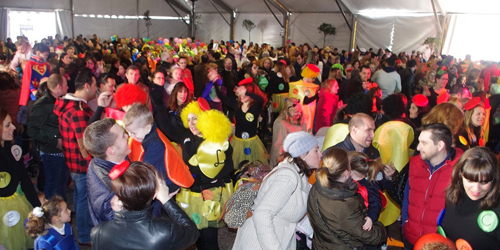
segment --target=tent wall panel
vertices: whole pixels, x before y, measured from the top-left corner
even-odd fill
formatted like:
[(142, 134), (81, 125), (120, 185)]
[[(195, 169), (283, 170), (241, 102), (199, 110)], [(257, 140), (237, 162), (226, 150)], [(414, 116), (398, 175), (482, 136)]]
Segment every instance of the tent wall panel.
[[(150, 26), (150, 38), (155, 39), (159, 37), (167, 38), (172, 37), (187, 37), (188, 33), (188, 27), (185, 23), (180, 20), (152, 20), (152, 26)], [(148, 35), (144, 20), (140, 20), (140, 26), (139, 24), (140, 33), (140, 37), (147, 37)], [(121, 34), (115, 33), (119, 36)]]
[(368, 50), (368, 48), (374, 48), (375, 50), (379, 48), (391, 48), (391, 35), (395, 21), (395, 17), (369, 18), (362, 16), (358, 16), (357, 32), (356, 37), (356, 45), (360, 48), (364, 48)]
[[(347, 50), (349, 48), (350, 30), (344, 20), (341, 13), (319, 13), (315, 14), (309, 13), (298, 13), (291, 16), (290, 29), (290, 40), (296, 43), (297, 45), (307, 43), (312, 46), (316, 45), (319, 47), (323, 47), (323, 33), (319, 33), (318, 27), (323, 23), (329, 23), (336, 27), (336, 35), (332, 36), (330, 35), (326, 37), (326, 46), (333, 46), (338, 48)], [(348, 15), (346, 15), (349, 21), (352, 18)]]
[(88, 14), (117, 15), (137, 15), (137, 0), (73, 0), (74, 6), (74, 14)]
[(114, 34), (116, 34), (122, 37), (137, 37), (137, 24), (136, 20), (126, 19), (112, 19), (94, 18), (74, 17), (75, 36), (81, 34), (85, 37), (90, 37), (94, 34), (102, 38), (106, 38)]
[(413, 50), (422, 51), (426, 50), (426, 47), (422, 45), (423, 41), (428, 37), (435, 37), (439, 35), (437, 28), (434, 16), (424, 16), (422, 17), (396, 17), (393, 43), (392, 50), (397, 53), (402, 52), (407, 52), (409, 53)]
[[(274, 46), (281, 46), (282, 42), (282, 38), (280, 35), (280, 31), (281, 27), (280, 25), (271, 13), (267, 14), (257, 14), (241, 13), (236, 17), (235, 30), (235, 40), (239, 40), (244, 39), (249, 43), (249, 33), (242, 25), (244, 20), (247, 19), (251, 20), (256, 26), (251, 32), (250, 39), (252, 42), (260, 44), (264, 43), (268, 43)], [(276, 14), (281, 23), (283, 19), (282, 14)], [(228, 39), (229, 35), (225, 38)], [(227, 29), (229, 30), (229, 26)]]
[[(150, 16), (172, 16), (176, 17), (178, 16), (172, 8), (163, 0), (139, 0), (139, 15), (143, 15), (146, 10), (150, 10)], [(176, 8), (177, 11), (182, 15), (187, 15), (189, 14), (183, 12)], [(134, 7), (133, 9), (135, 10), (136, 3), (135, 5), (134, 3)]]
[(72, 37), (72, 31), (71, 16), (71, 12), (66, 10), (59, 10), (55, 12), (56, 14), (56, 28), (57, 34), (60, 34), (62, 38), (63, 37), (65, 36)]
[(17, 8), (21, 8), (42, 9), (64, 9), (68, 10), (71, 9), (69, 0), (2, 0), (0, 6), (0, 7)]
[[(218, 13), (202, 13), (201, 16), (201, 23), (197, 29), (195, 38), (207, 43), (212, 39), (219, 41), (224, 40), (225, 41), (229, 39), (230, 35), (230, 27)], [(230, 18), (229, 14), (224, 14), (224, 16), (230, 23)], [(240, 26), (236, 26), (236, 29), (243, 28)], [(245, 39), (248, 40), (248, 37)]]

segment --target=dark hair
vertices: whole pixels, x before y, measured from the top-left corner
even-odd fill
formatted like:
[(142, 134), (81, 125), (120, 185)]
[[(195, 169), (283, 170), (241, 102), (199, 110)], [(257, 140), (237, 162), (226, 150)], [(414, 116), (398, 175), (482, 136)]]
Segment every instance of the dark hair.
[(80, 90), (84, 89), (85, 84), (89, 84), (89, 86), (92, 85), (93, 81), (92, 79), (95, 79), (95, 77), (91, 69), (87, 68), (82, 68), (75, 79), (75, 88), (76, 90)]
[(405, 105), (402, 98), (398, 95), (396, 94), (392, 94), (383, 99), (382, 102), (382, 111), (383, 109), (385, 115), (391, 120), (397, 119), (402, 117), (405, 112)]
[(46, 44), (42, 43), (38, 43), (33, 46), (33, 54), (37, 54), (35, 53), (39, 52), (41, 53), (50, 52), (50, 50), (48, 46)]
[(292, 157), (289, 152), (285, 152), (280, 156), (279, 160), (280, 162), (284, 160), (288, 159), (289, 163), (294, 163), (299, 169), (299, 174), (304, 174), (308, 177), (309, 177), (313, 174), (314, 170), (309, 167), (309, 166), (302, 158), (298, 157)]
[(44, 203), (41, 208), (43, 213), (42, 217), (38, 217), (33, 214), (33, 211), (29, 213), (28, 217), (28, 221), (26, 223), (26, 231), (30, 237), (35, 238), (37, 237), (45, 231), (45, 225), (51, 222), (52, 216), (58, 216), (61, 211), (61, 203), (66, 201), (61, 197), (56, 195)]
[(445, 125), (441, 123), (433, 123), (431, 124), (427, 124), (422, 127), (421, 131), (428, 131), (428, 129), (431, 133), (431, 140), (435, 143), (433, 144), (437, 145), (439, 141), (444, 141), (447, 152), (450, 152), (452, 145), (453, 138), (452, 135), (451, 130)]
[(97, 121), (87, 126), (84, 132), (84, 136), (83, 141), (85, 147), (90, 154), (95, 157), (101, 159), (106, 160), (106, 151), (108, 147), (112, 146), (117, 138), (117, 135), (113, 134), (110, 130), (114, 125), (116, 123), (114, 119), (109, 118), (105, 118), (105, 119)]
[(201, 62), (204, 63), (208, 63), (209, 59), (207, 55), (205, 54), (204, 53), (201, 57)]
[(137, 71), (139, 71), (139, 68), (137, 66), (133, 65), (129, 66), (126, 70), (126, 74), (127, 73), (132, 70)]
[(492, 182), (491, 188), (486, 195), (481, 201), (481, 209), (491, 209), (497, 206), (500, 196), (500, 184), (499, 180), (500, 176), (499, 163), (493, 152), (489, 148), (483, 147), (474, 147), (466, 151), (465, 151), (458, 161), (454, 166), (450, 184), (447, 189), (446, 200), (448, 203), (457, 204), (466, 194), (464, 194), (463, 178), (473, 182), (478, 182), (485, 183)]
[(341, 148), (331, 147), (324, 152), (323, 157), (322, 165), (318, 172), (317, 176), (317, 180), (321, 185), (325, 187), (330, 187), (332, 182), (337, 182), (345, 171), (350, 169), (349, 161), (347, 151)]
[[(171, 93), (170, 97), (168, 101), (168, 106), (172, 111), (176, 111), (180, 114), (181, 109), (187, 105), (191, 100), (190, 98), (191, 94), (185, 83), (181, 81), (182, 82), (178, 82), (174, 87)], [(179, 106), (177, 103), (177, 93), (181, 91), (183, 89), (185, 89), (188, 93), (187, 97), (186, 102)]]
[(0, 141), (4, 139), (2, 137), (3, 129), (3, 122), (9, 114), (7, 111), (0, 107)]
[(0, 72), (0, 91), (3, 91), (11, 89), (19, 89), (20, 87), (21, 86), (17, 84), (15, 78), (11, 76), (8, 72)]
[(147, 163), (137, 161), (130, 164), (129, 168), (119, 177), (111, 181), (111, 185), (114, 192), (122, 202), (125, 209), (129, 211), (140, 211), (149, 207), (156, 193), (157, 181), (157, 177), (161, 181), (154, 167)]

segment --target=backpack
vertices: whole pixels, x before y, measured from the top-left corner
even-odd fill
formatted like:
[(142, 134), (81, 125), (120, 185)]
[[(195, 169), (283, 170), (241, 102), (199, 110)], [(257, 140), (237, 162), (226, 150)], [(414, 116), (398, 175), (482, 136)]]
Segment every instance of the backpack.
[(259, 190), (264, 177), (268, 176), (269, 172), (271, 171), (271, 167), (259, 161), (254, 161), (243, 166), (241, 170), (239, 170), (239, 180), (236, 184), (240, 186), (237, 189), (225, 204), (222, 210), (222, 214), (219, 220), (223, 219), (227, 226), (234, 229), (240, 228), (248, 218), (252, 217), (252, 213), (251, 209), (257, 196)]

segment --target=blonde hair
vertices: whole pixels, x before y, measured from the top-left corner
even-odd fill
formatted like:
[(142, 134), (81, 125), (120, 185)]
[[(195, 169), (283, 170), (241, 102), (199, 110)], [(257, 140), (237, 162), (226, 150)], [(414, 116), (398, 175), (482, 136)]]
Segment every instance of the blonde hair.
[(432, 108), (428, 114), (422, 118), (422, 125), (425, 125), (435, 123), (441, 123), (447, 126), (451, 130), (452, 135), (456, 135), (460, 127), (464, 120), (463, 114), (461, 110), (455, 105), (451, 103), (442, 103)]
[(326, 151), (323, 155), (322, 165), (320, 169), (317, 174), (317, 179), (321, 185), (321, 186), (326, 187), (331, 187), (330, 181), (335, 181), (339, 180), (342, 175), (345, 171), (350, 169), (348, 154), (344, 149), (332, 147)]
[[(462, 126), (462, 128), (466, 131), (470, 141), (475, 137), (474, 130), (472, 123), (472, 117), (476, 108), (479, 107), (483, 108), (486, 112), (485, 106), (481, 103), (480, 102), (477, 106), (469, 110), (466, 110), (464, 116), (464, 120)], [(484, 127), (485, 123), (484, 121), (480, 128), (480, 133), (479, 138), (476, 138), (476, 141), (480, 142), (478, 141), (482, 138), (484, 142)], [(483, 146), (485, 145), (481, 145), (479, 146)]]
[(376, 178), (379, 172), (383, 171), (384, 166), (380, 158), (373, 160), (369, 159), (367, 155), (363, 153), (354, 151), (350, 151), (348, 154), (351, 170), (355, 171), (363, 175), (367, 176), (367, 180), (374, 183), (377, 179)]
[(149, 125), (154, 123), (154, 119), (152, 114), (148, 107), (144, 105), (140, 104), (136, 105), (133, 105), (126, 113), (123, 119), (123, 122), (124, 126), (128, 126), (132, 124), (136, 121), (137, 121), (141, 122), (144, 126)]

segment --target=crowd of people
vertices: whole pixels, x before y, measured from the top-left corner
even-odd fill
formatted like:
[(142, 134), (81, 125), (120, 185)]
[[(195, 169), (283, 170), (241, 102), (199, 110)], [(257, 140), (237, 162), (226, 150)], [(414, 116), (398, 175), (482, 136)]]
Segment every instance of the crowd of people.
[[(498, 62), (473, 61), (469, 54), (462, 60), (449, 55), (432, 55), (428, 58), (416, 50), (410, 53), (358, 48), (351, 52), (327, 46), (323, 48), (290, 42), (279, 48), (240, 41), (211, 41), (206, 43), (190, 38), (120, 38), (115, 35), (102, 40), (98, 36), (69, 38), (56, 35), (31, 44), (26, 36), (0, 43), (0, 119), (1, 123), (0, 210), (1, 224), (0, 245), (8, 249), (77, 249), (81, 246), (91, 246), (95, 249), (185, 249), (195, 244), (197, 249), (219, 249), (218, 232), (225, 225), (221, 212), (226, 202), (238, 188), (238, 171), (250, 163), (268, 165), (273, 169), (262, 182), (247, 219), (238, 230), (233, 249), (379, 249), (387, 244), (387, 225), (387, 213), (397, 218), (400, 214), (404, 249), (435, 244), (453, 249), (465, 246), (471, 249), (499, 249), (500, 173), (498, 158), (500, 151), (500, 66)], [(420, 242), (435, 231), (444, 236), (442, 242)], [(74, 190), (72, 204), (68, 204), (68, 185)], [(78, 234), (73, 233), (70, 223), (73, 212)], [(35, 186), (32, 181), (35, 164), (39, 172)]]

